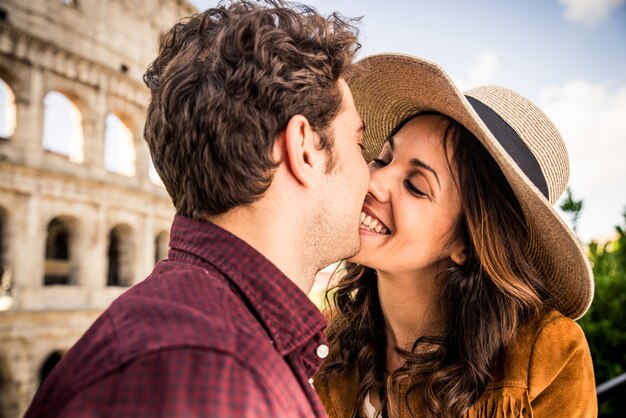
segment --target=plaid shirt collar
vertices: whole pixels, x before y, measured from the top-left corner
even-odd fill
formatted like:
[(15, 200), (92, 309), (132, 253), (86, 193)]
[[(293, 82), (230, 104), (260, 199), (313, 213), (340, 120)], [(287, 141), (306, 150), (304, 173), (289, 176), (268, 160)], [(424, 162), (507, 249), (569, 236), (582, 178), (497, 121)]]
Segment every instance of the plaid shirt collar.
[(176, 259), (179, 251), (186, 253), (186, 257), (192, 255), (212, 265), (228, 277), (252, 306), (272, 340), (278, 352), (284, 357), (313, 339), (319, 342), (324, 340), (321, 334), (327, 323), (317, 308), (299, 288), (270, 261), (244, 241), (234, 235), (212, 223), (176, 216), (171, 228), (170, 251), (169, 258)]

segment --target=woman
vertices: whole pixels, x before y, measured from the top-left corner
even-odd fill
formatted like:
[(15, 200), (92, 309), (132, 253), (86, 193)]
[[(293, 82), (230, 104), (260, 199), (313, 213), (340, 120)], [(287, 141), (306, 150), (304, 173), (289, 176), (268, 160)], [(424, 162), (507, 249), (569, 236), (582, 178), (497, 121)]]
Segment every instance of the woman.
[(365, 58), (362, 70), (352, 77), (349, 84), (366, 127), (365, 147), (372, 177), (362, 213), (361, 250), (348, 264), (334, 291), (335, 304), (328, 333), (331, 354), (313, 382), (331, 417), (459, 417), (591, 417), (597, 414), (592, 361), (583, 333), (574, 320), (585, 314), (593, 297), (593, 277), (581, 245), (551, 207), (566, 187), (569, 169), (565, 145), (551, 122), (535, 105), (508, 89), (493, 87), (477, 88), (462, 96), (439, 66), (413, 57), (387, 54)]

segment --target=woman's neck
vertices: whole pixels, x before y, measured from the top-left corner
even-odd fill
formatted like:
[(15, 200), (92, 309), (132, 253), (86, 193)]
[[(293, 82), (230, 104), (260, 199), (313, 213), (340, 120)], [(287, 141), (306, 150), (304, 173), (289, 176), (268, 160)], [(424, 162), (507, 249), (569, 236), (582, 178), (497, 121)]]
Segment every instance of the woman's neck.
[(378, 291), (381, 309), (384, 317), (387, 342), (387, 367), (390, 371), (395, 369), (403, 363), (394, 350), (396, 346), (409, 351), (420, 336), (437, 334), (441, 328), (441, 324), (439, 312), (436, 306), (437, 292), (434, 275), (422, 276), (408, 275), (404, 276), (388, 274), (383, 272), (378, 272)]

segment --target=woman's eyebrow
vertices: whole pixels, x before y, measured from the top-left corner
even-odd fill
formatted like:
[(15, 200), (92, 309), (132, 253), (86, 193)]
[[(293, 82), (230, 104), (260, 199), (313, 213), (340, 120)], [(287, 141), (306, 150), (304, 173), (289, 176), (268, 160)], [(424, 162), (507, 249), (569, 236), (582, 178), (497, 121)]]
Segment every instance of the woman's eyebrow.
[(441, 189), (441, 185), (436, 171), (429, 165), (421, 160), (417, 159), (418, 158), (414, 158), (410, 160), (410, 164), (415, 167), (422, 168), (426, 170), (431, 172), (434, 175), (439, 187), (439, 189)]

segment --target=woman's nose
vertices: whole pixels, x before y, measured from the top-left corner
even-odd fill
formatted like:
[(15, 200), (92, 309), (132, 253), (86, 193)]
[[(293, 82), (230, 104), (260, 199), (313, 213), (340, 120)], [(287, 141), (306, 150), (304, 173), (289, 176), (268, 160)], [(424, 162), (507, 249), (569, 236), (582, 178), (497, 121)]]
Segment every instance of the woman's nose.
[(380, 168), (370, 165), (370, 180), (368, 189), (368, 193), (378, 201), (382, 203), (385, 203), (389, 201), (389, 186), (388, 171), (385, 166)]

